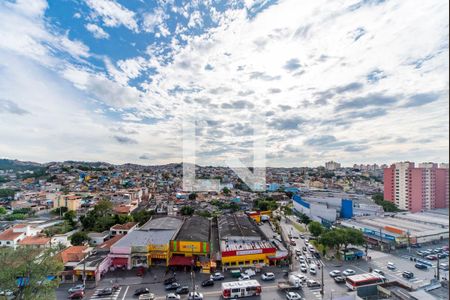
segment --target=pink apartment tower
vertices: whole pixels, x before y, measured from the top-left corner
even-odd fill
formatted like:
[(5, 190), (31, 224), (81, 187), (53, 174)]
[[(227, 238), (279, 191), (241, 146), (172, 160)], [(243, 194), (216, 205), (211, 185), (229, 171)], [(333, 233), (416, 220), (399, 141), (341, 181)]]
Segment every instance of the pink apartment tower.
[(445, 208), (449, 207), (449, 171), (448, 164), (443, 164), (439, 165), (435, 163), (425, 163), (419, 164), (417, 168), (413, 162), (401, 162), (390, 165), (392, 166), (384, 169), (384, 199), (394, 203), (398, 208), (415, 212), (438, 208)]

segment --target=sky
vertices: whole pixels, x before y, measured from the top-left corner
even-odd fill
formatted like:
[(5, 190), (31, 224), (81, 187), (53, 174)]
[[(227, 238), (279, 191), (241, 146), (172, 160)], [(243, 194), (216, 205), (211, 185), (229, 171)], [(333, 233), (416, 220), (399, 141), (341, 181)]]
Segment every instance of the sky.
[(0, 157), (41, 162), (76, 160), (153, 165), (183, 161), (183, 124), (195, 124), (196, 163), (204, 165), (225, 165), (230, 158), (239, 159), (247, 165), (252, 163), (254, 141), (265, 140), (265, 165), (270, 166), (297, 167), (322, 165), (331, 159), (350, 166), (354, 163), (389, 163), (406, 160), (448, 162), (449, 142), (449, 5), (447, 0), (314, 0), (152, 0), (0, 0)]

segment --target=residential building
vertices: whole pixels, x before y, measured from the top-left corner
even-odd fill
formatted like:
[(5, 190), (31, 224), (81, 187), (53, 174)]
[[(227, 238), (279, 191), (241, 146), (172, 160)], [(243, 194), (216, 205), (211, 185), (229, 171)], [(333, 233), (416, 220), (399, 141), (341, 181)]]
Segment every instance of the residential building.
[(88, 255), (92, 248), (90, 248), (87, 246), (71, 246), (59, 252), (58, 257), (62, 262), (64, 266), (64, 269), (59, 275), (62, 282), (75, 282), (77, 278), (76, 277), (74, 272), (74, 268)]
[(325, 168), (330, 171), (333, 171), (341, 168), (341, 164), (333, 161), (330, 161), (325, 163)]
[(120, 235), (125, 235), (130, 232), (137, 228), (138, 223), (134, 222), (128, 222), (124, 224), (117, 224), (111, 227), (110, 230), (110, 234), (111, 236)]
[(11, 227), (0, 233), (0, 247), (2, 246), (15, 248), (20, 245), (20, 242), (26, 238), (35, 236), (42, 230), (31, 225), (23, 224), (18, 224)]
[(91, 232), (87, 234), (90, 239), (90, 243), (94, 245), (99, 245), (103, 243), (109, 238), (110, 234), (110, 232), (109, 231), (106, 231), (102, 232)]
[(413, 162), (400, 162), (392, 165), (388, 168), (384, 169), (384, 199), (394, 203), (401, 209), (416, 212), (423, 210), (448, 207), (449, 201), (449, 180), (448, 165), (442, 164), (439, 166), (435, 163), (424, 163), (420, 164), (416, 167)]
[(61, 207), (66, 207), (70, 211), (77, 211), (81, 206), (81, 197), (77, 195), (71, 194), (67, 195), (60, 195), (56, 197), (53, 203), (53, 208), (55, 209)]

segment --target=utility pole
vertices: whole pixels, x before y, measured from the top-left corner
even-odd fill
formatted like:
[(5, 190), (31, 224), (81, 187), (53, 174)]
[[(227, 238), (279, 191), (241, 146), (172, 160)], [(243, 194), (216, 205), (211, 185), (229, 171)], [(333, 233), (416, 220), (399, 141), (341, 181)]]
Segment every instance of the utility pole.
[(439, 252), (437, 255), (437, 268), (436, 272), (437, 280), (440, 281), (440, 263)]
[(324, 265), (322, 261), (320, 259), (319, 263), (320, 261), (321, 269), (321, 292), (320, 292), (322, 296), (323, 299), (324, 293)]

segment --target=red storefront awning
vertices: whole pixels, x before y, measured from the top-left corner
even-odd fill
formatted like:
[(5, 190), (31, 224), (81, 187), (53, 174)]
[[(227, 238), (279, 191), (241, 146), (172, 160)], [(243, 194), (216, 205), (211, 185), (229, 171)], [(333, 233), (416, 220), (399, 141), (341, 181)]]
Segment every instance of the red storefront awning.
[(193, 258), (191, 257), (178, 256), (174, 256), (170, 259), (169, 264), (171, 266), (189, 266), (193, 265)]

